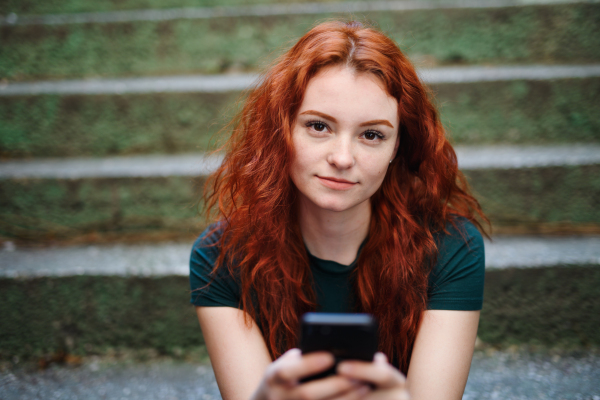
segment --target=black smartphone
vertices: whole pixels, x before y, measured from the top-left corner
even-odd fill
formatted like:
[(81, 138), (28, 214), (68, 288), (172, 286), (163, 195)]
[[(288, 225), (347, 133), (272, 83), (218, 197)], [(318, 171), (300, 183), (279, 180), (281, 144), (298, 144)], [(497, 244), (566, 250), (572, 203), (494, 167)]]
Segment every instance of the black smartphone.
[(335, 365), (330, 369), (321, 373), (302, 379), (301, 382), (305, 382), (326, 377), (335, 374), (337, 364), (344, 360), (353, 360), (372, 361), (378, 346), (378, 330), (375, 318), (369, 314), (321, 313), (305, 313), (301, 321), (300, 344), (299, 346), (303, 354), (319, 351), (326, 351), (332, 353), (335, 358)]

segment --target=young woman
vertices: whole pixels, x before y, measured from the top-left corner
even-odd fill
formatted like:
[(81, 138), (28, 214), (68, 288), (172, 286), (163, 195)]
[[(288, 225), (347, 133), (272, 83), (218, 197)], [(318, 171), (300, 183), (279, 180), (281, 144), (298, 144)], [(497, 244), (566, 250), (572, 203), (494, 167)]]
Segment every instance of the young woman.
[[(223, 164), (207, 183), (206, 203), (215, 221), (194, 244), (190, 265), (192, 297), (220, 390), (224, 400), (271, 399), (460, 399), (465, 386), (474, 347), (483, 293), (484, 260), (483, 243), (475, 216), (485, 219), (476, 200), (470, 195), (435, 109), (414, 69), (392, 40), (383, 34), (358, 23), (329, 22), (313, 28), (269, 70), (248, 97), (234, 127)], [(301, 384), (299, 379), (327, 369), (335, 362), (327, 352), (302, 356), (296, 347), (300, 315), (312, 310), (327, 312), (368, 312), (378, 317), (380, 350), (373, 362), (341, 362), (336, 376)]]

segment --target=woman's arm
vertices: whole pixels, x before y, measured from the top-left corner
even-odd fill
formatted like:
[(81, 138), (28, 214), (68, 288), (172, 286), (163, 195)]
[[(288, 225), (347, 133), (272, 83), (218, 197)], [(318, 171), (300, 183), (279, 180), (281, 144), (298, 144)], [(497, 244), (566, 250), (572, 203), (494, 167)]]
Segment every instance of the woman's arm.
[(428, 310), (424, 314), (421, 326), (416, 338), (407, 377), (407, 384), (413, 400), (432, 399), (461, 399), (465, 388), (475, 344), (480, 312), (472, 311)]
[(448, 400), (461, 399), (463, 394), (468, 375), (475, 342), (480, 311), (464, 311), (430, 310), (425, 312), (421, 327), (416, 339), (406, 381), (401, 373), (389, 364), (384, 354), (378, 353), (373, 363), (357, 361), (347, 361), (339, 364), (338, 373), (348, 378), (371, 383), (375, 389), (363, 400), (401, 399), (422, 400)]
[(260, 330), (253, 321), (250, 328), (244, 323), (244, 311), (231, 307), (195, 307), (210, 358), (221, 394), (224, 400), (248, 400), (259, 385), (267, 368), (272, 361)]
[(298, 383), (300, 379), (326, 370), (334, 364), (333, 355), (326, 353), (314, 353), (302, 356), (298, 349), (291, 349), (273, 363), (261, 333), (255, 322), (249, 328), (244, 322), (244, 311), (230, 307), (196, 307), (197, 313), (213, 368), (223, 400), (268, 400), (272, 399), (289, 400), (329, 399), (334, 400), (360, 400), (370, 389), (363, 384), (340, 376), (334, 376), (302, 384)]

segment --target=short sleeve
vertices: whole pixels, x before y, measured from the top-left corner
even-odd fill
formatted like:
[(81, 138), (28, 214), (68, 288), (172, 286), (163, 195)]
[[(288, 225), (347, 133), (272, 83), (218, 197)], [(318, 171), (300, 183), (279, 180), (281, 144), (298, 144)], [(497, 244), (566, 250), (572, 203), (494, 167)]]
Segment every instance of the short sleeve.
[(447, 310), (478, 310), (482, 309), (485, 271), (484, 243), (481, 234), (473, 224), (464, 218), (456, 218), (455, 226), (450, 223), (447, 227), (448, 233), (440, 233), (436, 240), (439, 252), (436, 264), (429, 277), (428, 300), (428, 309)]
[(239, 285), (235, 278), (228, 272), (226, 268), (220, 268), (214, 275), (212, 272), (219, 254), (220, 250), (218, 243), (223, 230), (215, 229), (215, 225), (211, 225), (201, 234), (194, 244), (191, 252), (190, 261), (190, 275), (191, 303), (197, 306), (210, 306), (214, 307), (225, 306), (239, 308), (240, 298), (240, 294)]

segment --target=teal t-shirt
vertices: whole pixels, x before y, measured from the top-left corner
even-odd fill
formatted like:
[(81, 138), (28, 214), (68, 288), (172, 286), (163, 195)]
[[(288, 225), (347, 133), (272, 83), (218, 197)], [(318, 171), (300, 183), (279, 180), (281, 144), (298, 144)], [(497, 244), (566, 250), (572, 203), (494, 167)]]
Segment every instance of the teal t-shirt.
[[(456, 227), (449, 223), (447, 227), (448, 233), (438, 233), (435, 237), (439, 252), (436, 264), (429, 275), (428, 296), (428, 309), (447, 310), (480, 310), (482, 306), (485, 268), (484, 247), (482, 236), (472, 223), (463, 218), (456, 218)], [(220, 238), (221, 230), (210, 233), (212, 227), (208, 227), (195, 242), (191, 252), (190, 269), (191, 303), (197, 306), (215, 306), (240, 307), (240, 282), (225, 269), (219, 269), (213, 280), (211, 274), (219, 253), (219, 247), (214, 245)], [(323, 260), (309, 254), (310, 266), (312, 272), (318, 307), (316, 311), (327, 312), (354, 312), (354, 295), (351, 274), (356, 265), (356, 261), (349, 265), (343, 265), (333, 261)]]

